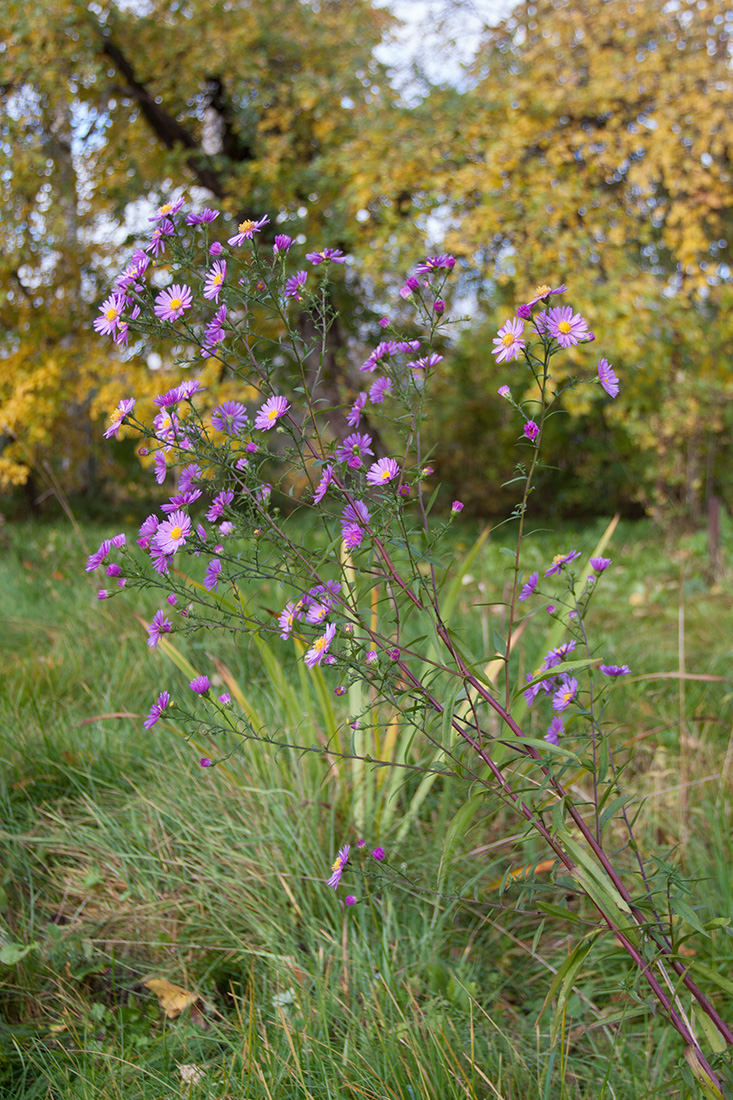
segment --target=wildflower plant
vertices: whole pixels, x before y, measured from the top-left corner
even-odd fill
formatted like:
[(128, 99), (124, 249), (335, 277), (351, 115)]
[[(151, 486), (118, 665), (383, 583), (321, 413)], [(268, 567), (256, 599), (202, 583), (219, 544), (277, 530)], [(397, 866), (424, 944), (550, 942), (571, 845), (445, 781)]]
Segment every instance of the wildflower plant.
[[(336, 408), (324, 401), (323, 364), (334, 316), (329, 285), (342, 274), (347, 256), (327, 246), (300, 256), (286, 234), (266, 244), (267, 217), (245, 219), (225, 242), (209, 239), (216, 211), (190, 214), (178, 203), (160, 208), (148, 244), (136, 251), (93, 326), (118, 344), (160, 338), (170, 340), (181, 375), (144, 417), (132, 394), (112, 411), (106, 437), (137, 430), (160, 482), (176, 481), (168, 501), (141, 523), (135, 552), (120, 535), (105, 541), (88, 560), (87, 571), (105, 570), (110, 582), (98, 598), (117, 597), (139, 586), (160, 592), (160, 606), (146, 630), (150, 648), (179, 633), (219, 629), (283, 646), (295, 644), (308, 675), (322, 676), (337, 698), (360, 685), (369, 704), (345, 723), (351, 732), (337, 746), (304, 739), (301, 748), (409, 771), (455, 777), (512, 809), (555, 859), (555, 881), (588, 901), (588, 924), (550, 991), (566, 998), (590, 945), (621, 945), (635, 970), (637, 996), (649, 995), (684, 1041), (688, 1066), (710, 1095), (721, 1095), (718, 1070), (702, 1048), (701, 1033), (719, 1052), (733, 1044), (733, 1032), (695, 981), (688, 959), (679, 954), (675, 921), (689, 919), (689, 908), (666, 893), (639, 850), (602, 713), (610, 691), (631, 670), (594, 646), (586, 629), (593, 597), (612, 561), (564, 546), (544, 569), (525, 574), (522, 561), (525, 522), (545, 433), (565, 385), (591, 383), (615, 398), (620, 382), (608, 360), (589, 361), (583, 375), (559, 386), (553, 360), (566, 349), (594, 342), (586, 320), (572, 305), (554, 303), (568, 288), (544, 285), (500, 327), (492, 349), (497, 361), (523, 364), (520, 398), (506, 385), (499, 391), (517, 413), (520, 495), (513, 517), (517, 530), (500, 687), (485, 672), (486, 655), (470, 653), (459, 628), (449, 620), (450, 571), (442, 564), (442, 539), (464, 506), (454, 500), (445, 521), (433, 521), (424, 483), (431, 472), (420, 442), (434, 375), (441, 365), (455, 259), (447, 253), (426, 258), (405, 278), (392, 314), (379, 322), (380, 338), (360, 365), (361, 387)], [(193, 731), (204, 721), (225, 755), (248, 741), (279, 741), (214, 689), (207, 671), (185, 684), (164, 684), (143, 723), (148, 730), (167, 718)], [(431, 760), (382, 759), (368, 751), (368, 724), (380, 703), (430, 748)], [(549, 611), (563, 639), (521, 683), (511, 658), (520, 617), (545, 617)], [(212, 360), (242, 385), (242, 399), (210, 405), (197, 368)], [(325, 881), (336, 891), (349, 866), (350, 845), (343, 844)], [(258, 595), (263, 583), (278, 586), (280, 607), (264, 611)], [(545, 734), (531, 737), (525, 720), (527, 707), (544, 715)], [(592, 776), (591, 794), (579, 794), (578, 774)], [(381, 846), (372, 852), (371, 864), (385, 857)], [(618, 843), (617, 823), (627, 833), (624, 846)], [(346, 906), (358, 904), (358, 894), (348, 893)]]

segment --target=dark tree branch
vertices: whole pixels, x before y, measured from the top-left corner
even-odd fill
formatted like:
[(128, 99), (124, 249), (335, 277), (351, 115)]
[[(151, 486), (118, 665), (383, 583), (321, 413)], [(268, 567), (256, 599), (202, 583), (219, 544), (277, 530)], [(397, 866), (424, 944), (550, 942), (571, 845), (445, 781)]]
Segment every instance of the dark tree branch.
[(120, 74), (124, 79), (127, 92), (139, 105), (144, 117), (159, 140), (169, 149), (179, 146), (191, 151), (191, 155), (187, 159), (187, 163), (200, 185), (208, 190), (220, 200), (226, 196), (227, 192), (219, 173), (207, 163), (207, 159), (201, 150), (200, 145), (187, 128), (182, 125), (159, 104), (144, 85), (137, 80), (132, 65), (119, 47), (109, 40), (105, 39), (101, 50), (113, 63)]

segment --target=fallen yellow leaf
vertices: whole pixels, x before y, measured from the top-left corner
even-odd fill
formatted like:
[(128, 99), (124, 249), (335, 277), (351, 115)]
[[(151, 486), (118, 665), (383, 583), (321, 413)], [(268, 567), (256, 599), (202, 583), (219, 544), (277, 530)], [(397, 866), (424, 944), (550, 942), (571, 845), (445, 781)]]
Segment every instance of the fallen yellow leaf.
[(166, 979), (149, 978), (143, 984), (157, 996), (161, 1006), (164, 1010), (167, 1018), (174, 1018), (199, 999), (198, 995), (170, 982)]

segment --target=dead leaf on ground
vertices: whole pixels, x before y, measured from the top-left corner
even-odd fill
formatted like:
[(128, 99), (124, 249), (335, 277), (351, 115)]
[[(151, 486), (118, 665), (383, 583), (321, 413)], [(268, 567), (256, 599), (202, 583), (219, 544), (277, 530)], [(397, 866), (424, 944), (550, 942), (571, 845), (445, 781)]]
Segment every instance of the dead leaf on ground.
[(155, 994), (165, 1012), (166, 1017), (171, 1019), (176, 1017), (183, 1011), (199, 1000), (199, 995), (189, 991), (164, 979), (149, 978), (143, 984)]

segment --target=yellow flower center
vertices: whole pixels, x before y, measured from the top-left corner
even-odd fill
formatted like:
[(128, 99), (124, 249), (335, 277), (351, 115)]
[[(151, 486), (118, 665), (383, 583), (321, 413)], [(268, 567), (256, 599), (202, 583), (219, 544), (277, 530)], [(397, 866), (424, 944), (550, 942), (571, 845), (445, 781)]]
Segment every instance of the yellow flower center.
[(171, 212), (172, 208), (172, 203), (165, 203), (159, 208), (158, 213), (160, 216), (166, 215)]
[(271, 409), (268, 414), (268, 420), (273, 421), (278, 417), (279, 413), (277, 409)]
[(172, 421), (169, 415), (166, 414), (162, 420), (160, 426), (160, 431), (165, 431), (172, 427)]
[(541, 284), (536, 288), (534, 293), (534, 297), (539, 298), (543, 298), (550, 294), (551, 290), (550, 286), (546, 284)]
[(510, 332), (506, 332), (502, 338), (502, 343), (504, 347), (510, 347), (514, 343), (516, 338), (514, 333)]
[(215, 286), (219, 286), (223, 281), (224, 275), (220, 272), (216, 272), (212, 280), (212, 284)]
[(182, 298), (178, 297), (174, 298), (170, 298), (169, 307), (172, 310), (178, 310), (182, 305)]
[(566, 556), (562, 554), (558, 554), (554, 556), (553, 560), (553, 564), (557, 564), (563, 562)]
[(569, 321), (563, 320), (558, 323), (558, 331), (564, 334), (568, 334), (572, 332), (572, 326)]
[(390, 476), (390, 472), (389, 470), (385, 470), (384, 472), (383, 470), (381, 477), (383, 481), (389, 480)]
[(244, 233), (251, 231), (254, 228), (255, 224), (252, 220), (246, 220), (239, 224), (238, 229), (239, 234)]
[(175, 540), (182, 538), (182, 529), (179, 525), (175, 527), (170, 530), (170, 537)]
[(119, 314), (119, 309), (113, 306), (107, 309), (105, 313), (105, 317), (107, 321), (111, 321), (115, 319)]
[(326, 639), (324, 635), (314, 642), (313, 649), (319, 652), (323, 650), (326, 644)]
[(337, 858), (332, 866), (332, 871), (336, 871), (342, 868), (343, 864), (341, 857), (337, 857)]
[(573, 691), (567, 691), (562, 695), (563, 702), (567, 703), (571, 701), (573, 697)]
[(124, 414), (120, 409), (116, 409), (110, 414), (110, 419), (113, 424), (117, 423), (123, 419)]

